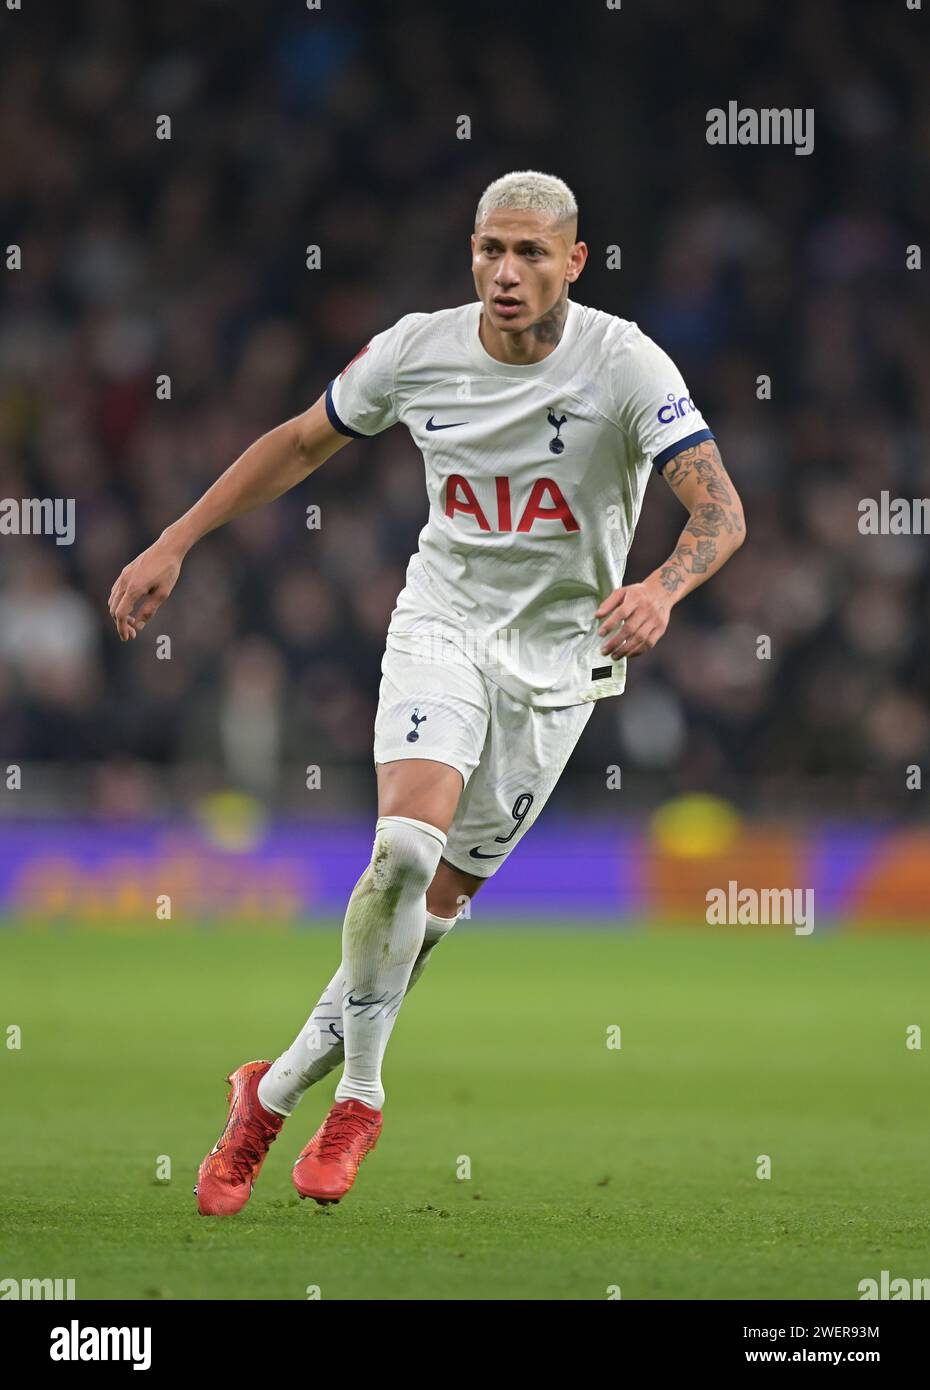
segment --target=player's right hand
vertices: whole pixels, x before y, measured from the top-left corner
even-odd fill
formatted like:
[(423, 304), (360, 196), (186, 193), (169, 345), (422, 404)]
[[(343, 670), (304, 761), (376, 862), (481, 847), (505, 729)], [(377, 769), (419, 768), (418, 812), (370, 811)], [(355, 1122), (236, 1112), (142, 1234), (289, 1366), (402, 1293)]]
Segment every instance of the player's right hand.
[(182, 558), (164, 536), (157, 541), (122, 570), (111, 591), (108, 607), (121, 641), (134, 639), (172, 591), (179, 575)]

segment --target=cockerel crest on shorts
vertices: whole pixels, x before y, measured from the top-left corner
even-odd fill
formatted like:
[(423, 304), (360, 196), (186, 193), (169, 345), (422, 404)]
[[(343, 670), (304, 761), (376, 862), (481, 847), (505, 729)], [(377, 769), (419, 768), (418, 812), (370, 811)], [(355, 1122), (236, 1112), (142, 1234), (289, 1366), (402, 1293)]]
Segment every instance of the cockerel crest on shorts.
[(427, 716), (419, 716), (419, 707), (416, 707), (410, 716), (415, 726), (414, 730), (408, 733), (405, 740), (412, 743), (417, 741), (419, 737), (418, 728), (419, 724), (426, 721)]

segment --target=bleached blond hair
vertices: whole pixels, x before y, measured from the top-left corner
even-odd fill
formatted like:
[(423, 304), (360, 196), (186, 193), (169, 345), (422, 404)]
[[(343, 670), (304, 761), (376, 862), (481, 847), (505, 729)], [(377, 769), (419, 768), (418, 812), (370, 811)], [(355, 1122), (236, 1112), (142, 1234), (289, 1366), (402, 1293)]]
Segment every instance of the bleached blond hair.
[(531, 170), (511, 172), (493, 181), (484, 191), (477, 206), (475, 222), (476, 228), (489, 212), (501, 209), (538, 212), (550, 218), (558, 225), (577, 219), (578, 209), (574, 194), (562, 180), (554, 176)]

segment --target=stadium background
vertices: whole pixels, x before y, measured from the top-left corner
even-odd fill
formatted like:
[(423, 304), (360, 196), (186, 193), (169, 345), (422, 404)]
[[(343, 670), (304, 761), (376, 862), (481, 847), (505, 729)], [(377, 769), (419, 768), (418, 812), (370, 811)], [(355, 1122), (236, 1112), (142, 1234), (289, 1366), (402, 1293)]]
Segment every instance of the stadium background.
[[(910, 14), (879, 26), (868, 3), (775, 6), (715, 0), (695, 23), (684, 0), (621, 7), (344, 5), (169, 3), (149, 8), (83, 0), (55, 13), (2, 14), (0, 242), (23, 246), (23, 269), (0, 276), (0, 497), (74, 497), (78, 527), (73, 547), (16, 535), (0, 537), (0, 765), (23, 770), (0, 794), (0, 900), (8, 914), (150, 918), (155, 891), (171, 893), (182, 919), (242, 914), (299, 921), (339, 911), (367, 855), (374, 809), (371, 739), (384, 631), (426, 511), (420, 457), (402, 429), (347, 449), (295, 492), (204, 540), (187, 559), (177, 591), (139, 643), (120, 645), (105, 603), (115, 576), (258, 435), (308, 406), (363, 342), (403, 314), (472, 300), (467, 239), (477, 198), (490, 179), (513, 167), (553, 170), (575, 190), (591, 255), (575, 297), (639, 322), (679, 363), (745, 500), (750, 541), (718, 577), (678, 607), (658, 649), (632, 666), (626, 695), (600, 703), (544, 817), (482, 899), (493, 910), (703, 919), (704, 887), (728, 882), (814, 887), (824, 915), (924, 923), (930, 876), (924, 790), (907, 787), (907, 768), (930, 764), (928, 553), (925, 537), (860, 535), (860, 498), (929, 495), (930, 351), (925, 274), (905, 269), (906, 247), (926, 236), (930, 103)], [(815, 152), (707, 145), (705, 112), (737, 95), (742, 105), (816, 107)], [(684, 516), (659, 479), (651, 480), (627, 574), (638, 580), (669, 552)], [(161, 113), (172, 115), (172, 140), (154, 138)], [(171, 401), (155, 399), (158, 374), (171, 376)], [(307, 245), (321, 246), (322, 269), (305, 269)], [(772, 400), (756, 399), (758, 374), (772, 378)], [(171, 660), (156, 659), (158, 635), (172, 637)], [(308, 504), (321, 506), (320, 530), (305, 527)], [(455, 138), (459, 115), (471, 116), (471, 139)], [(761, 634), (772, 638), (771, 660), (755, 655)], [(610, 245), (621, 248), (621, 269), (605, 268)]]

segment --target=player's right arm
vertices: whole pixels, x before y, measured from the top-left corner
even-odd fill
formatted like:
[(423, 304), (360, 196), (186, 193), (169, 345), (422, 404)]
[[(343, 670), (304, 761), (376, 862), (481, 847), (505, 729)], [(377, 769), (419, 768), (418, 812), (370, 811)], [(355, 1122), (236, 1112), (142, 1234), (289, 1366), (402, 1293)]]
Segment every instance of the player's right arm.
[(351, 436), (334, 428), (329, 420), (325, 392), (306, 412), (287, 421), (259, 438), (221, 475), (188, 512), (166, 528), (157, 541), (124, 568), (111, 590), (108, 607), (122, 642), (134, 638), (172, 592), (186, 554), (200, 538), (229, 521), (274, 500), (306, 478), (349, 441)]

